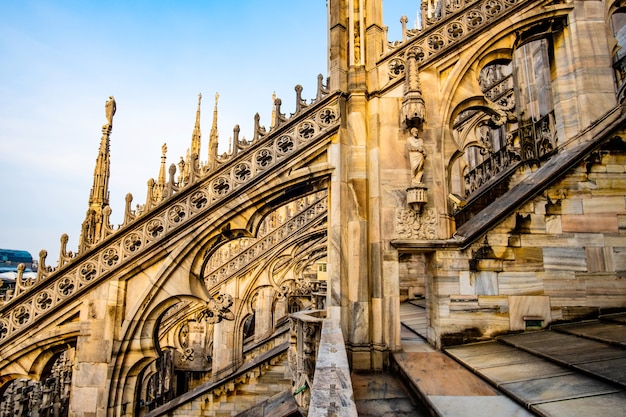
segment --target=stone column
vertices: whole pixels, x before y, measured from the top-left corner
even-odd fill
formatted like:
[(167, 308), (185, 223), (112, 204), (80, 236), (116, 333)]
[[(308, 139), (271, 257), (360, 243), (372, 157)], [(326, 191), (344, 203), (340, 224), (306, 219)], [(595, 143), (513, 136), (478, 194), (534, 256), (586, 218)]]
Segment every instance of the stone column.
[(212, 366), (213, 380), (216, 380), (228, 374), (232, 371), (234, 363), (235, 327), (235, 320), (223, 320), (218, 323), (214, 324), (213, 343), (213, 359)]
[(109, 364), (111, 360), (116, 306), (117, 290), (118, 286), (116, 282), (111, 282), (110, 284), (97, 287), (84, 299), (88, 301), (83, 304), (80, 314), (81, 330), (77, 339), (76, 348), (75, 364), (72, 377), (70, 407), (70, 415), (77, 417), (102, 417), (106, 416), (110, 385), (109, 376)]
[(254, 338), (255, 342), (261, 341), (269, 336), (273, 333), (274, 329), (272, 317), (272, 306), (274, 290), (272, 287), (263, 287), (258, 293), (255, 305), (255, 333)]

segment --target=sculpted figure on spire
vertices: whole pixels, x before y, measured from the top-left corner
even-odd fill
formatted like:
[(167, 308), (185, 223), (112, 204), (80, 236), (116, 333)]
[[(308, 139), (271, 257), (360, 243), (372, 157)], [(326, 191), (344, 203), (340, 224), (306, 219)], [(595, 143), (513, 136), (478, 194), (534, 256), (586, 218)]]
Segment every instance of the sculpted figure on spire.
[(108, 101), (106, 102), (105, 107), (105, 113), (108, 125), (112, 127), (112, 123), (113, 117), (116, 111), (116, 104), (115, 100), (113, 96), (110, 96)]

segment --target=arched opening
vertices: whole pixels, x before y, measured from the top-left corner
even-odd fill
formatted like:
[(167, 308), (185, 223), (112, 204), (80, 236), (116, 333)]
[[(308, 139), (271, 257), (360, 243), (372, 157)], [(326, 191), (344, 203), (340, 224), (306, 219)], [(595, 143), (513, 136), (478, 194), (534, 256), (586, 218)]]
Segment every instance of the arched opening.
[(617, 88), (618, 95), (620, 102), (624, 100), (624, 92), (626, 84), (626, 9), (619, 9), (614, 13), (612, 14), (610, 24), (617, 44), (613, 54), (613, 65)]
[(74, 347), (55, 353), (43, 368), (41, 376), (39, 381), (27, 378), (16, 378), (5, 386), (1, 395), (0, 410), (0, 417), (64, 417), (69, 415), (70, 391), (75, 352)]
[(139, 376), (138, 408), (137, 413), (142, 414), (152, 410), (185, 393), (211, 378), (213, 347), (213, 323), (206, 319), (207, 303), (192, 299), (187, 299), (178, 302), (167, 309), (159, 318), (156, 333), (156, 346), (159, 356), (143, 369)]
[(244, 347), (247, 343), (254, 341), (255, 331), (255, 316), (254, 312), (248, 316), (245, 320), (243, 326), (243, 343)]
[(553, 59), (553, 52), (550, 38), (543, 37), (523, 44), (514, 50), (513, 57), (513, 62), (515, 78), (515, 95), (518, 103), (519, 133), (519, 138), (522, 150), (522, 156), (525, 161), (539, 161), (549, 157), (557, 148), (557, 139), (552, 88)]
[(462, 150), (453, 162), (450, 172), (454, 176), (450, 184), (452, 193), (465, 200), (471, 200), (483, 186), (487, 185), (502, 172), (507, 171), (518, 158), (515, 154), (515, 134), (518, 127), (516, 111), (516, 102), (512, 60), (498, 59), (485, 65), (481, 70), (477, 81), (483, 94), (481, 102), (474, 100), (472, 105), (459, 112), (453, 123), (453, 129)]

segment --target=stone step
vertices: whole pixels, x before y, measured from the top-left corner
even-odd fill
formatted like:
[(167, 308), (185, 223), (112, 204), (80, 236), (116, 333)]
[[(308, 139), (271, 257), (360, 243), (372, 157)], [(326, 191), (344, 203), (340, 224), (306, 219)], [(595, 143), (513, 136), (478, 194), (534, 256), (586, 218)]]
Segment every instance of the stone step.
[(626, 349), (626, 323), (622, 324), (618, 324), (613, 321), (593, 320), (574, 323), (570, 323), (551, 326), (551, 330), (563, 333), (566, 333), (593, 340), (621, 347)]
[[(414, 390), (423, 397), (434, 415), (448, 416), (499, 415), (522, 416), (529, 412), (540, 416), (565, 417), (600, 415), (610, 417), (622, 416), (626, 407), (626, 313), (601, 316), (599, 320), (554, 326), (554, 330), (548, 330), (503, 336), (494, 341), (449, 347), (443, 353), (434, 351), (425, 341), (421, 343), (415, 336), (426, 324), (426, 310), (416, 302), (401, 303), (402, 341), (404, 356), (397, 354), (393, 355), (402, 373), (414, 381)], [(468, 372), (469, 378), (440, 356), (445, 354)], [(495, 391), (492, 396), (475, 380), (476, 376)]]
[[(626, 407), (626, 392), (617, 386), (579, 372), (575, 369), (553, 362), (548, 359), (499, 341), (491, 341), (447, 348), (446, 353), (517, 402), (540, 416), (563, 417), (594, 416), (613, 417), (622, 416)], [(562, 343), (563, 339), (547, 334), (544, 340), (545, 344)], [(538, 347), (542, 347), (537, 333), (529, 334)], [(523, 335), (517, 335), (514, 341), (521, 345)], [(566, 350), (568, 345), (560, 345)]]
[(486, 417), (528, 417), (532, 414), (479, 377), (442, 352), (437, 351), (427, 343), (425, 337), (418, 336), (420, 331), (425, 331), (426, 311), (423, 307), (409, 303), (402, 303), (400, 312), (402, 325), (401, 334), (402, 352), (392, 353), (392, 368), (405, 382), (406, 387), (424, 404), (431, 416)]
[(411, 302), (400, 303), (401, 324), (408, 328), (425, 339), (427, 339), (428, 334), (427, 329), (428, 324), (426, 314), (425, 308), (424, 308)]
[[(274, 365), (264, 371), (264, 373), (254, 381), (250, 382), (239, 387), (224, 398), (219, 398), (219, 404), (214, 404), (210, 412), (205, 412), (205, 417), (222, 417), (238, 415), (256, 415), (249, 410), (256, 410), (256, 412), (262, 412), (261, 416), (270, 414), (264, 414), (270, 410), (277, 411), (271, 403), (272, 398), (282, 395), (286, 395), (294, 399), (291, 394), (292, 384), (291, 379), (286, 376), (287, 365), (283, 363), (279, 365)], [(273, 413), (273, 417), (280, 417), (281, 415)]]
[(301, 416), (298, 406), (290, 392), (286, 391), (275, 395), (264, 401), (259, 403), (248, 409), (235, 415), (235, 417), (280, 417)]
[(578, 336), (573, 334), (557, 332), (552, 330), (534, 332), (503, 336), (497, 340), (536, 356), (595, 378), (615, 385), (621, 388), (626, 388), (626, 349), (621, 346), (617, 346), (597, 340)]
[(599, 319), (606, 322), (611, 322), (623, 324), (626, 324), (626, 312), (622, 312), (620, 313), (606, 314), (600, 315)]

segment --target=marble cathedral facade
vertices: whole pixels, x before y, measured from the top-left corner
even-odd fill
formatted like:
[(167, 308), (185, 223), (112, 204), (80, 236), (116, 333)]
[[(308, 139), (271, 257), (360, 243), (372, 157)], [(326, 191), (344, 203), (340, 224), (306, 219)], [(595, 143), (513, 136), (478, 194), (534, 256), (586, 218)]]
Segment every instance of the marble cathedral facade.
[(123, 226), (114, 229), (108, 218), (109, 141), (113, 138), (115, 99), (110, 96), (78, 252), (69, 252), (63, 236), (57, 267), (47, 266), (47, 253), (41, 252), (37, 279), (20, 278), (0, 306), (0, 415), (25, 415), (31, 409), (39, 416), (71, 415), (81, 417), (159, 415), (164, 408), (172, 415), (215, 415), (238, 385), (257, 386), (267, 368), (283, 362), (290, 377), (273, 385), (295, 397), (304, 415), (315, 389), (314, 370), (324, 352), (318, 350), (324, 322), (335, 323), (351, 370), (384, 370), (400, 344), (400, 303), (410, 297), (426, 300), (429, 341), (435, 348), (474, 341), (626, 308), (626, 115), (623, 110), (625, 83), (626, 10), (618, 0), (427, 0), (406, 11), (411, 15), (420, 6), (422, 27), (409, 29), (403, 17), (402, 39), (390, 41), (382, 21), (382, 0), (328, 0), (329, 77), (320, 77), (314, 99), (305, 100), (298, 86), (295, 112), (287, 118), (276, 100), (270, 129), (263, 128), (257, 115), (251, 141), (242, 140), (236, 126), (230, 153), (217, 155), (217, 95), (207, 157), (201, 156), (200, 100), (190, 149), (178, 165), (167, 166), (165, 144), (158, 178), (149, 182), (145, 203), (132, 209), (133, 196), (127, 196)]

